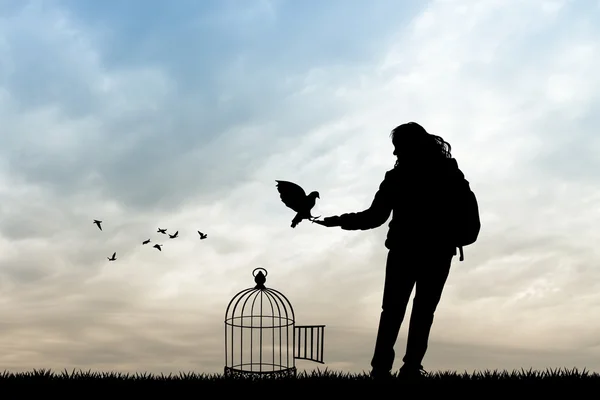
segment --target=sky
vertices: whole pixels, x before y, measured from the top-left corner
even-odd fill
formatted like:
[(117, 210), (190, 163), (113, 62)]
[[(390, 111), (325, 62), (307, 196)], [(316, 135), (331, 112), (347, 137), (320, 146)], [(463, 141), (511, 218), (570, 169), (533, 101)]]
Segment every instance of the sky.
[[(379, 320), (385, 267), (387, 223), (370, 231), (346, 231), (304, 222), (290, 229), (294, 212), (281, 203), (274, 180), (288, 180), (320, 193), (313, 215), (327, 216), (367, 209), (385, 173), (395, 163), (389, 132), (397, 125), (413, 120), (448, 141), (479, 202), (482, 227), (478, 242), (465, 248), (465, 261), (455, 259), (436, 314), (424, 366), (427, 371), (465, 371), (564, 368), (600, 370), (600, 184), (600, 95), (600, 1), (520, 1), (278, 0), (177, 2), (93, 0), (32, 1), (0, 0), (0, 366), (14, 373), (36, 369), (171, 373), (221, 373), (225, 364), (224, 319), (228, 303), (239, 291), (254, 286), (252, 271), (260, 266), (268, 271), (266, 286), (281, 291), (292, 303), (297, 325), (325, 324), (324, 364), (297, 359), (299, 370), (369, 371)], [(410, 314), (410, 305), (396, 345), (395, 370), (401, 366)], [(157, 227), (180, 232), (176, 240), (157, 233)], [(92, 223), (102, 219), (102, 232)], [(150, 246), (163, 243), (162, 253)], [(198, 230), (209, 236), (199, 241)]]

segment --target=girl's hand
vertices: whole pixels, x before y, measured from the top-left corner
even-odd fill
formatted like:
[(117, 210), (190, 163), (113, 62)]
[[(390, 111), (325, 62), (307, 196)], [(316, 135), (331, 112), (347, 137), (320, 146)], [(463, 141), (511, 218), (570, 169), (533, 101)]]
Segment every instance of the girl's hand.
[(339, 216), (330, 216), (332, 217), (327, 217), (322, 220), (318, 220), (316, 219), (311, 222), (327, 227), (331, 227), (340, 226), (339, 220)]

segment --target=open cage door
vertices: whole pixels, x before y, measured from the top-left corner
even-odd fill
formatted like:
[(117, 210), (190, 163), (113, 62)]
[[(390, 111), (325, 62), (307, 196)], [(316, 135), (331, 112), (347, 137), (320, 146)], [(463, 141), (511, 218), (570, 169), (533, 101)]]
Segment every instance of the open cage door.
[(294, 328), (294, 357), (297, 359), (302, 359), (324, 364), (323, 357), (324, 335), (324, 331), (325, 325), (296, 325)]

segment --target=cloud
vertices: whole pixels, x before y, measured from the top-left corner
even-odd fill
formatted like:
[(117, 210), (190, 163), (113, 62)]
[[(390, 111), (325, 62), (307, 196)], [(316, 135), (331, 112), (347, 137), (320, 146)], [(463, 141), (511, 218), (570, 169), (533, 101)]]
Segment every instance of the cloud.
[[(238, 291), (253, 285), (251, 271), (260, 265), (270, 271), (266, 283), (291, 298), (299, 324), (326, 324), (325, 359), (329, 367), (354, 372), (368, 370), (376, 333), (384, 277), (386, 225), (374, 231), (350, 232), (302, 223), (294, 230), (288, 228), (294, 214), (278, 200), (274, 179), (291, 180), (322, 194), (313, 212), (326, 216), (367, 208), (384, 174), (394, 163), (388, 134), (394, 126), (413, 119), (447, 140), (480, 201), (483, 229), (478, 243), (465, 249), (465, 263), (455, 260), (435, 321), (425, 368), (461, 370), (581, 365), (597, 369), (597, 339), (600, 326), (589, 317), (597, 312), (596, 231), (598, 192), (595, 124), (600, 80), (596, 18), (598, 10), (568, 2), (431, 2), (421, 9), (398, 10), (405, 5), (382, 2), (369, 11), (357, 2), (345, 10), (335, 1), (321, 10), (285, 2), (260, 2), (245, 7), (180, 5), (152, 32), (150, 23), (130, 22), (135, 9), (118, 11), (112, 7), (84, 5), (67, 2), (51, 7), (35, 2), (9, 8), (0, 22), (0, 289), (2, 331), (0, 359), (11, 371), (44, 367), (159, 372), (219, 372), (223, 366), (223, 321), (226, 305)], [(144, 14), (147, 21), (157, 20), (162, 9), (155, 4)], [(400, 359), (408, 324), (403, 325), (396, 349)], [(173, 240), (156, 232), (158, 227), (181, 233)], [(148, 238), (164, 245), (162, 252), (140, 243)], [(94, 218), (104, 220), (102, 233), (91, 223)], [(208, 232), (208, 240), (199, 242), (196, 230)], [(113, 25), (107, 23), (111, 14), (120, 14)], [(116, 250), (117, 262), (105, 260)], [(237, 20), (236, 32), (225, 32)], [(298, 362), (310, 370), (317, 365)]]

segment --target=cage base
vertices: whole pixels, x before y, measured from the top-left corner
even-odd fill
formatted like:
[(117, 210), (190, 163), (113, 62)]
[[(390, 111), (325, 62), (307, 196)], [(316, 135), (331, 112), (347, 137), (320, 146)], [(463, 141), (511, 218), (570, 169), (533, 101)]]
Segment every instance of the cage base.
[(224, 375), (226, 378), (243, 377), (259, 377), (278, 378), (297, 377), (297, 367), (284, 368), (279, 370), (271, 371), (252, 371), (231, 367), (226, 366), (224, 369)]

